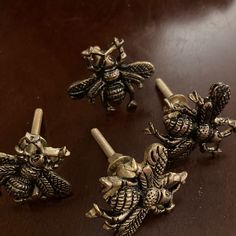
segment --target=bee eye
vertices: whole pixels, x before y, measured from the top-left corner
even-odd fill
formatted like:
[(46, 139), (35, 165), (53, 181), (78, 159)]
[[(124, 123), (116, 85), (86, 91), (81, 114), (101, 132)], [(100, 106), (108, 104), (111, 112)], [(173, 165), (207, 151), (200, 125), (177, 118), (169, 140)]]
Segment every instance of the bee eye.
[(165, 193), (166, 197), (169, 197), (170, 195), (170, 194), (167, 190)]

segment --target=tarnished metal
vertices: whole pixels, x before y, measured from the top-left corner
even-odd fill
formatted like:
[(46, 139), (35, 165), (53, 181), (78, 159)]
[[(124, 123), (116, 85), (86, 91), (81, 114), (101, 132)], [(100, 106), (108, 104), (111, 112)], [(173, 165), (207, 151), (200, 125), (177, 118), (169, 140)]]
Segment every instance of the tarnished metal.
[(203, 98), (195, 91), (189, 94), (189, 99), (195, 104), (195, 108), (191, 108), (188, 104), (187, 98), (181, 94), (174, 95), (164, 82), (160, 79), (156, 79), (156, 84), (165, 97), (164, 113), (163, 121), (167, 131), (166, 136), (159, 133), (152, 123), (149, 123), (149, 127), (145, 130), (147, 134), (151, 134), (158, 138), (165, 146), (168, 150), (169, 161), (175, 158), (182, 158), (189, 155), (196, 145), (198, 144), (202, 152), (206, 152), (214, 154), (220, 152), (221, 153), (220, 144), (223, 139), (236, 131), (236, 120), (232, 120), (228, 118), (218, 117), (230, 99), (230, 87), (222, 82), (215, 83), (210, 87), (208, 96)]
[(0, 153), (0, 186), (5, 188), (8, 193), (12, 196), (15, 201), (20, 202), (37, 198), (40, 199), (45, 199), (53, 197), (66, 197), (71, 194), (71, 185), (65, 180), (55, 173), (53, 170), (58, 167), (61, 162), (71, 154), (66, 147), (58, 148), (49, 147), (45, 139), (40, 136), (40, 131), (43, 113), (41, 109), (36, 109), (32, 126), (31, 133), (27, 132), (25, 136), (21, 138), (15, 148), (17, 155), (11, 155), (3, 153)]
[(81, 81), (77, 81), (70, 86), (68, 90), (69, 96), (74, 99), (80, 99), (85, 97), (89, 98), (90, 102), (94, 103), (97, 96), (100, 96), (102, 104), (105, 106), (108, 111), (115, 111), (114, 105), (122, 102), (128, 92), (129, 96), (129, 101), (127, 108), (131, 110), (135, 110), (137, 106), (134, 96), (135, 93), (133, 85), (137, 85), (138, 88), (142, 88), (144, 81), (152, 75), (154, 71), (154, 66), (149, 62), (144, 61), (127, 64), (125, 62), (126, 54), (123, 47), (124, 43), (124, 40), (119, 40), (115, 37), (110, 48), (105, 51), (98, 46), (89, 47), (88, 49), (82, 52), (82, 56), (88, 67), (88, 69), (92, 71), (92, 75), (87, 79)]
[(148, 213), (152, 212), (155, 214), (159, 214), (165, 212), (170, 212), (175, 206), (173, 199), (174, 194), (186, 180), (187, 176), (187, 172), (176, 173), (170, 172), (163, 175), (167, 161), (167, 150), (163, 145), (156, 143), (149, 146), (146, 150), (144, 156), (144, 161), (141, 163), (137, 163), (134, 158), (124, 155), (115, 152), (108, 143), (99, 131), (98, 129), (92, 129), (92, 134), (107, 156), (109, 161), (108, 176), (100, 178), (100, 182), (103, 188), (102, 191), (103, 197), (111, 209), (107, 210), (101, 208), (96, 204), (94, 204), (91, 210), (86, 213), (86, 216), (92, 218), (101, 217), (105, 220), (104, 229), (109, 230), (114, 230), (115, 234), (121, 236), (129, 236), (133, 235), (142, 223)]

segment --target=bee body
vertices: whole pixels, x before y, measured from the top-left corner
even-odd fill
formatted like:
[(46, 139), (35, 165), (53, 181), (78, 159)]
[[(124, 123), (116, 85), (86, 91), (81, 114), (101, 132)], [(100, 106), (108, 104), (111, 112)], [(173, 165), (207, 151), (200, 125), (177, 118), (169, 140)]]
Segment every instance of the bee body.
[(184, 137), (188, 136), (193, 132), (194, 128), (194, 123), (192, 119), (188, 116), (184, 115), (179, 115), (179, 113), (174, 112), (165, 116), (164, 117), (164, 124), (166, 128), (170, 135), (172, 135), (176, 137)]
[(124, 99), (125, 95), (125, 88), (124, 84), (120, 81), (118, 81), (107, 85), (106, 90), (105, 89), (106, 96), (108, 100), (114, 102), (114, 103), (118, 103), (122, 101)]
[(114, 211), (119, 212), (124, 212), (136, 206), (139, 201), (141, 196), (139, 191), (137, 191), (137, 188), (129, 187), (126, 187), (119, 189), (116, 194), (110, 197), (107, 201), (108, 203)]

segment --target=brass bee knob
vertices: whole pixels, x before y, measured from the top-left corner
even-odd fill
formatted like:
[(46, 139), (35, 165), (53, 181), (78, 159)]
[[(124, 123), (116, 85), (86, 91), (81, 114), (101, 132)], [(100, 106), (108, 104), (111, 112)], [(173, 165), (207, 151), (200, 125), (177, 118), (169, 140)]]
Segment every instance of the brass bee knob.
[(230, 87), (222, 82), (215, 83), (209, 88), (208, 96), (202, 97), (195, 91), (189, 94), (188, 99), (194, 103), (195, 107), (190, 107), (187, 98), (181, 94), (173, 94), (169, 87), (160, 79), (156, 79), (156, 86), (163, 94), (165, 103), (163, 108), (164, 114), (163, 119), (167, 134), (161, 135), (151, 121), (146, 131), (147, 134), (152, 134), (161, 141), (168, 150), (169, 161), (173, 161), (174, 159), (181, 158), (188, 156), (195, 147), (199, 145), (201, 151), (211, 153), (213, 155), (216, 153), (221, 152), (220, 145), (221, 141), (232, 133), (236, 131), (236, 120), (232, 120), (228, 118), (219, 117), (220, 114), (229, 101), (231, 93), (230, 91)]
[(35, 111), (31, 131), (30, 133), (27, 132), (25, 136), (21, 138), (15, 148), (17, 155), (11, 155), (3, 153), (0, 153), (0, 185), (5, 188), (15, 201), (20, 202), (37, 198), (40, 199), (45, 199), (53, 197), (68, 197), (71, 193), (71, 185), (65, 180), (55, 173), (53, 170), (58, 167), (63, 160), (71, 154), (66, 147), (58, 148), (49, 147), (45, 139), (40, 136), (43, 113), (42, 109), (37, 108)]
[(127, 93), (129, 96), (129, 102), (127, 106), (127, 110), (135, 110), (137, 106), (135, 99), (135, 92), (134, 85), (141, 89), (145, 80), (151, 77), (154, 72), (154, 66), (149, 62), (144, 61), (134, 62), (129, 64), (125, 63), (126, 54), (124, 50), (124, 39), (120, 39), (114, 38), (113, 42), (108, 50), (103, 50), (98, 46), (92, 46), (82, 52), (82, 56), (86, 63), (89, 69), (92, 73), (88, 79), (74, 82), (69, 88), (68, 91), (69, 96), (74, 99), (80, 99), (86, 97), (88, 98), (90, 102), (94, 103), (96, 97), (100, 97), (102, 103), (107, 111), (115, 111), (115, 105), (120, 104), (124, 99)]
[(102, 191), (104, 200), (108, 203), (111, 209), (107, 210), (101, 209), (97, 204), (93, 204), (93, 206), (86, 214), (87, 217), (92, 218), (101, 217), (105, 220), (104, 229), (109, 230), (113, 230), (118, 236), (133, 235), (142, 223), (148, 213), (152, 212), (155, 214), (159, 214), (165, 212), (170, 212), (174, 207), (173, 198), (174, 194), (186, 180), (187, 176), (187, 172), (176, 173), (170, 172), (163, 175), (167, 161), (167, 149), (162, 145), (157, 143), (151, 144), (145, 151), (143, 163), (137, 163), (135, 159), (129, 156), (116, 153), (98, 129), (94, 128), (91, 132), (93, 136), (108, 158), (109, 165), (106, 176), (99, 179), (100, 182), (103, 187)]

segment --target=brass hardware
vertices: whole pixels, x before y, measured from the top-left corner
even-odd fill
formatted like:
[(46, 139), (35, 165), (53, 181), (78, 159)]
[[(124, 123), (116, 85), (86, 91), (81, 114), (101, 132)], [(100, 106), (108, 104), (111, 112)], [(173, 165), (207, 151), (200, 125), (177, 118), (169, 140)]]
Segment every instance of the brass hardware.
[(133, 235), (142, 223), (147, 214), (151, 212), (158, 214), (165, 212), (170, 212), (175, 206), (173, 202), (174, 193), (184, 184), (187, 177), (187, 172), (176, 173), (170, 172), (163, 175), (167, 161), (167, 150), (163, 145), (156, 143), (152, 144), (145, 150), (143, 163), (137, 163), (133, 157), (116, 153), (97, 128), (93, 128), (91, 133), (107, 157), (109, 164), (107, 172), (108, 176), (100, 178), (99, 181), (103, 187), (102, 191), (104, 200), (109, 204), (110, 210), (101, 209), (96, 203), (85, 215), (90, 218), (102, 217), (105, 221), (104, 225), (104, 229), (109, 230), (114, 230), (115, 234), (120, 236)]
[(71, 154), (66, 147), (58, 148), (48, 147), (46, 140), (40, 136), (40, 132), (43, 114), (43, 110), (39, 108), (35, 110), (31, 133), (26, 133), (26, 135), (20, 139), (19, 143), (18, 143), (15, 148), (17, 155), (11, 155), (3, 153), (0, 153), (0, 186), (3, 186), (16, 202), (20, 202), (37, 198), (40, 199), (45, 199), (53, 197), (66, 197), (71, 194), (71, 185), (65, 180), (55, 173), (53, 170), (58, 167), (63, 160)]
[[(198, 144), (202, 152), (208, 152), (213, 154), (221, 152), (220, 144), (223, 139), (236, 131), (236, 120), (232, 120), (227, 118), (218, 117), (230, 99), (230, 87), (222, 82), (215, 83), (210, 87), (208, 96), (203, 98), (195, 91), (189, 94), (189, 99), (195, 104), (195, 108), (191, 108), (188, 104), (187, 98), (181, 94), (173, 94), (166, 84), (160, 79), (156, 79), (156, 85), (165, 97), (165, 104), (163, 108), (164, 113), (163, 120), (167, 131), (166, 135), (161, 135), (151, 122), (146, 130), (146, 134), (152, 134), (162, 142), (168, 150), (168, 155), (170, 161), (176, 158), (182, 158), (189, 155), (194, 148)], [(223, 131), (219, 131), (219, 127), (228, 126)]]
[[(90, 102), (94, 103), (97, 96), (100, 96), (102, 104), (106, 107), (107, 111), (115, 111), (114, 105), (121, 103), (128, 92), (130, 99), (126, 109), (132, 110), (136, 110), (137, 104), (134, 98), (135, 92), (133, 85), (137, 85), (138, 88), (142, 88), (144, 81), (150, 77), (154, 72), (154, 66), (149, 62), (144, 61), (127, 64), (125, 62), (126, 54), (124, 50), (124, 40), (119, 40), (115, 37), (112, 44), (108, 50), (104, 51), (98, 46), (89, 47), (89, 48), (81, 53), (88, 67), (88, 69), (92, 71), (92, 74), (87, 80), (77, 81), (70, 86), (68, 90), (69, 96), (74, 99), (80, 99), (85, 97), (89, 98)], [(118, 54), (116, 57), (115, 50)]]
[(38, 107), (35, 111), (33, 121), (32, 123), (31, 134), (38, 135), (40, 134), (41, 127), (43, 114), (43, 110), (39, 108)]
[(156, 78), (156, 85), (157, 87), (161, 92), (163, 94), (165, 103), (166, 103), (163, 109), (164, 109), (164, 112), (168, 112), (168, 108), (169, 109), (175, 105), (173, 104), (183, 104), (185, 106), (189, 106), (187, 105), (188, 103), (187, 98), (182, 94), (173, 94), (173, 93), (170, 89), (165, 83), (162, 79), (158, 78), (157, 80)]

